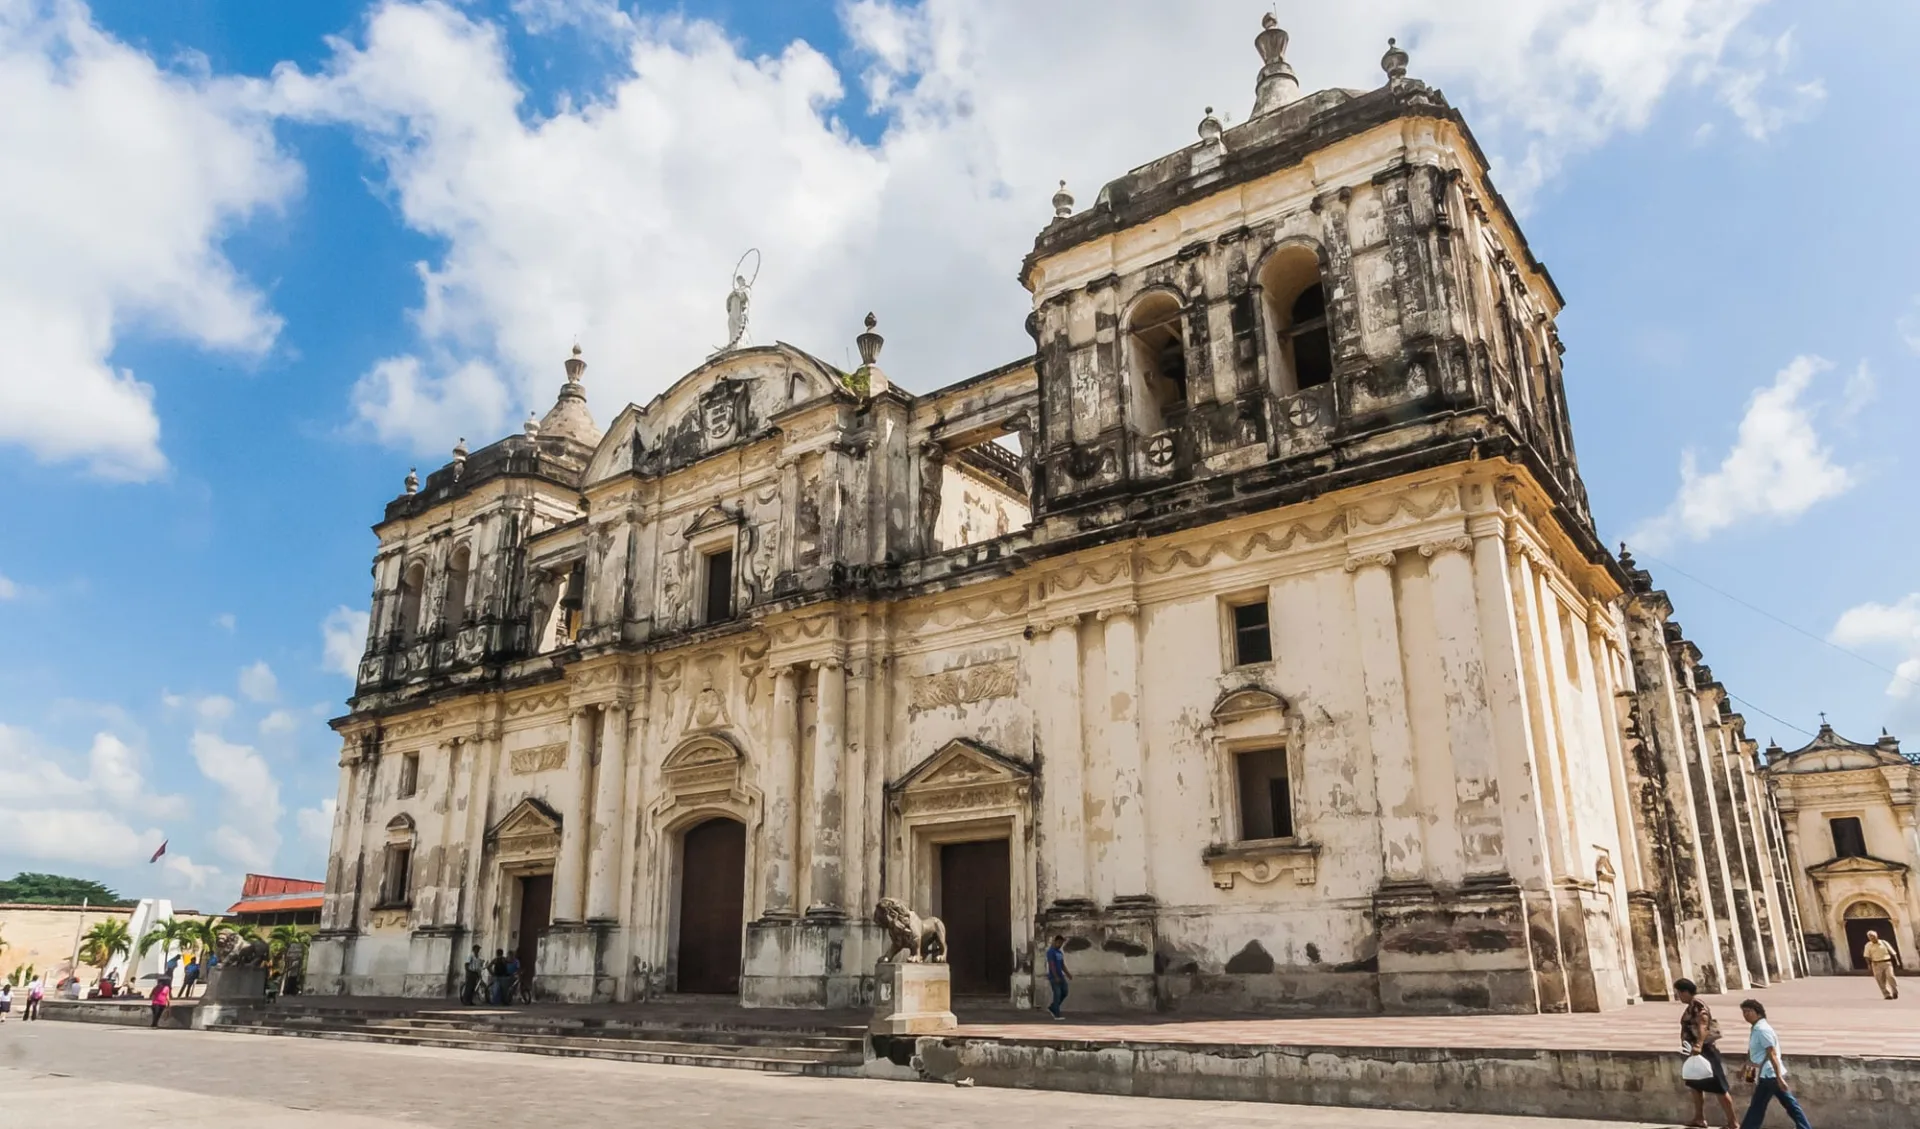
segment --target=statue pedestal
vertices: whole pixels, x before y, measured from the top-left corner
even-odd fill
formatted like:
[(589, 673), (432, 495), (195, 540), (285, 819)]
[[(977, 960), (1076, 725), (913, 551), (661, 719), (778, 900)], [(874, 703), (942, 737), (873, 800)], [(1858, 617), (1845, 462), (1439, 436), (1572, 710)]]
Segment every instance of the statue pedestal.
[(267, 980), (267, 972), (265, 968), (253, 967), (249, 968), (216, 968), (208, 980), (202, 999), (206, 1002), (229, 1002), (260, 1001), (265, 999)]
[(950, 968), (944, 963), (883, 961), (876, 964), (874, 1013), (869, 1032), (878, 1035), (919, 1035), (951, 1030), (957, 1026), (957, 1020), (951, 1010)]

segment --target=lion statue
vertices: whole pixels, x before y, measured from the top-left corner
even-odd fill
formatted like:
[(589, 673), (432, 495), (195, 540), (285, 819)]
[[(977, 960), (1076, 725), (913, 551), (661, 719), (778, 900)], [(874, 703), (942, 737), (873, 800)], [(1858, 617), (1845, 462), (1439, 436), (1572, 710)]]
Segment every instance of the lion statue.
[(218, 949), (219, 955), (219, 968), (244, 968), (263, 967), (269, 962), (270, 948), (267, 942), (257, 938), (245, 940), (230, 931), (221, 935)]
[(875, 922), (887, 930), (891, 944), (884, 961), (891, 962), (903, 951), (909, 954), (905, 959), (909, 962), (929, 961), (945, 964), (947, 956), (947, 938), (944, 923), (937, 917), (921, 917), (900, 900), (888, 897), (879, 900), (873, 915)]

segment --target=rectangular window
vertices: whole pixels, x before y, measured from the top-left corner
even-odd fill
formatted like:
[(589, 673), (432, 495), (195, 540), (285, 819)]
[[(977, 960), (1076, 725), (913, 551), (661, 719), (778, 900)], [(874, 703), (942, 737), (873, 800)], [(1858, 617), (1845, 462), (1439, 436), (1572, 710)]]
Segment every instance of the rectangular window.
[(397, 792), (397, 797), (402, 799), (412, 797), (417, 789), (419, 758), (418, 753), (408, 753), (403, 756), (400, 767), (400, 773)]
[(386, 882), (382, 901), (389, 905), (402, 905), (407, 903), (410, 886), (410, 865), (411, 847), (404, 845), (390, 845), (387, 852)]
[(1268, 604), (1263, 600), (1258, 602), (1239, 605), (1231, 608), (1232, 621), (1234, 665), (1241, 666), (1272, 661), (1272, 650)]
[(718, 623), (731, 619), (733, 615), (733, 552), (728, 549), (707, 554), (705, 558), (705, 623)]
[(1830, 822), (1836, 857), (1841, 858), (1863, 858), (1868, 857), (1864, 836), (1862, 822), (1858, 817), (1834, 818)]
[(1291, 838), (1294, 834), (1290, 781), (1285, 748), (1275, 748), (1236, 753), (1236, 765), (1241, 821), (1241, 838), (1245, 840)]

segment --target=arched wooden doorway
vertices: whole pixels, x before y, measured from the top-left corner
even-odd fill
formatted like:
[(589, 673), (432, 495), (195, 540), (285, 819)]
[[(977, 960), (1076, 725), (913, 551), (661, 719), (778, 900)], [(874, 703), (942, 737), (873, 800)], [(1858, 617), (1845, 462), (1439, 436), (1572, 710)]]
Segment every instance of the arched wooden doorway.
[(1880, 939), (1899, 947), (1890, 914), (1885, 908), (1871, 901), (1858, 901), (1846, 907), (1843, 915), (1852, 970), (1862, 972), (1870, 971), (1870, 967), (1864, 956), (1867, 932), (1875, 932)]
[(714, 818), (688, 828), (682, 836), (676, 984), (679, 992), (737, 994), (739, 987), (744, 923), (746, 826), (730, 818)]

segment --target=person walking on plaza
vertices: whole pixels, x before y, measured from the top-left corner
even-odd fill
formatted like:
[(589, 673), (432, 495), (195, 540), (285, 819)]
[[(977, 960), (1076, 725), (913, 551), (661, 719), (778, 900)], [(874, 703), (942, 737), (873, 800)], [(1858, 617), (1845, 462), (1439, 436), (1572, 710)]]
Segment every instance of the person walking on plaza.
[(0, 983), (0, 1023), (4, 1022), (11, 1010), (12, 1002), (12, 990), (10, 984)]
[(182, 993), (183, 997), (190, 997), (199, 978), (201, 969), (198, 955), (191, 957), (185, 966)]
[(1901, 964), (1898, 952), (1888, 941), (1880, 939), (1876, 931), (1867, 931), (1863, 954), (1868, 962), (1873, 976), (1885, 999), (1890, 1000), (1898, 999), (1897, 969)]
[(488, 969), (489, 974), (488, 993), (489, 1002), (494, 1005), (501, 1005), (507, 1002), (505, 994), (507, 989), (507, 961), (503, 949), (497, 948), (495, 956), (489, 964)]
[(465, 963), (465, 980), (460, 999), (464, 1005), (471, 1006), (476, 1004), (481, 977), (486, 970), (487, 964), (479, 945), (473, 945), (471, 954)]
[(1054, 935), (1046, 954), (1047, 978), (1052, 991), (1052, 1000), (1048, 1009), (1055, 1021), (1063, 1020), (1062, 1007), (1068, 995), (1071, 975), (1066, 966), (1063, 948), (1066, 939), (1061, 935)]
[(508, 954), (506, 968), (507, 983), (505, 996), (502, 1002), (509, 1006), (517, 1002), (521, 995), (521, 963), (517, 953)]
[(1676, 1000), (1686, 1006), (1681, 1019), (1682, 1042), (1686, 1053), (1703, 1059), (1711, 1070), (1710, 1074), (1702, 1078), (1687, 1077), (1684, 1083), (1691, 1092), (1692, 1118), (1687, 1124), (1692, 1129), (1705, 1129), (1709, 1124), (1705, 1117), (1705, 1100), (1707, 1095), (1715, 1095), (1722, 1111), (1722, 1123), (1725, 1129), (1733, 1129), (1736, 1119), (1729, 1081), (1718, 1046), (1722, 1033), (1720, 1026), (1705, 1003), (1698, 999), (1696, 983), (1687, 979), (1675, 981), (1673, 990)]
[(1747, 1111), (1740, 1124), (1740, 1129), (1761, 1129), (1770, 1103), (1776, 1099), (1787, 1112), (1796, 1129), (1811, 1129), (1810, 1122), (1791, 1091), (1779, 1049), (1779, 1038), (1766, 1018), (1766, 1009), (1759, 1000), (1747, 999), (1740, 1004), (1743, 1017), (1750, 1023), (1749, 1062), (1745, 1072), (1746, 1080), (1755, 1084), (1754, 1093)]
[(163, 978), (156, 985), (151, 997), (152, 1021), (152, 1027), (157, 1028), (160, 1024), (163, 1016), (171, 1000), (171, 984)]
[(27, 996), (23, 1020), (38, 1020), (40, 1016), (40, 1007), (44, 994), (44, 982), (39, 976), (35, 976), (29, 983), (27, 990)]

